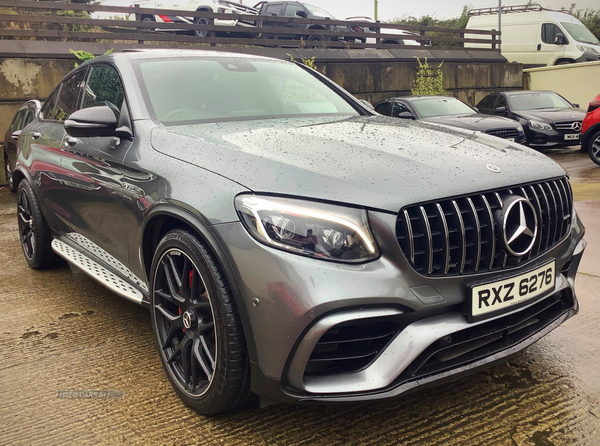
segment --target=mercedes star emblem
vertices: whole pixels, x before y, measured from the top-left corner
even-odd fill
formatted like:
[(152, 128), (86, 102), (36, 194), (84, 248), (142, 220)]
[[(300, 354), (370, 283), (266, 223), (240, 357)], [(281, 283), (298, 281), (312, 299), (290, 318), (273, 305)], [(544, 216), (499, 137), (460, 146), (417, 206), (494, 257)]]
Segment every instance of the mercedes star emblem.
[(504, 200), (504, 207), (501, 214), (503, 238), (505, 246), (508, 252), (514, 256), (522, 256), (530, 252), (534, 245), (538, 230), (538, 226), (536, 210), (528, 200), (522, 197), (512, 195)]
[(572, 125), (572, 129), (577, 131), (581, 130), (582, 124), (581, 122), (575, 121)]
[(492, 172), (496, 173), (500, 173), (501, 171), (501, 170), (498, 166), (491, 164), (486, 164), (485, 168)]
[(187, 311), (183, 314), (182, 318), (183, 320), (183, 324), (186, 329), (190, 329), (192, 325), (192, 317), (189, 311)]

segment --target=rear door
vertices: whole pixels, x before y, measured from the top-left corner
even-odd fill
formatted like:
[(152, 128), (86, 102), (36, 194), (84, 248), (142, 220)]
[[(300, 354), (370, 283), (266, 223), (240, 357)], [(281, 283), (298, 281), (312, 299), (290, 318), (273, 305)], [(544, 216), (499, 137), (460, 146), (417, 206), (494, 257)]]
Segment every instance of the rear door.
[(542, 23), (541, 26), (539, 36), (539, 41), (537, 46), (536, 59), (536, 65), (553, 65), (563, 54), (566, 47), (566, 44), (559, 45), (555, 44), (556, 37), (559, 33), (564, 35), (565, 43), (567, 42), (565, 33), (556, 23)]

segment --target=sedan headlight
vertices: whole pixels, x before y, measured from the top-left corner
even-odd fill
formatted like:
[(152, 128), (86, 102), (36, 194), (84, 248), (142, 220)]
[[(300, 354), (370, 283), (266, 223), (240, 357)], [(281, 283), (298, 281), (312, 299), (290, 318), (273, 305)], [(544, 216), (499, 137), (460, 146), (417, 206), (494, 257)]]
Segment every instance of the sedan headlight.
[(239, 195), (235, 200), (235, 207), (244, 225), (251, 235), (259, 241), (275, 248), (310, 257), (332, 261), (356, 263), (376, 259), (379, 255), (379, 250), (370, 230), (366, 210), (357, 209), (301, 200), (251, 195)]
[(546, 123), (530, 120), (528, 123), (529, 127), (533, 129), (546, 130), (552, 130), (552, 126)]

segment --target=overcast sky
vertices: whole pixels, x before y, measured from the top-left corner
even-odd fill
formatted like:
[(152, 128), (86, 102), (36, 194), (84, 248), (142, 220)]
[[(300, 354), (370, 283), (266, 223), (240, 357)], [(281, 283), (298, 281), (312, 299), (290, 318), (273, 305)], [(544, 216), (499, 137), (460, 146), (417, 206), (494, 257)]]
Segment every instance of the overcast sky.
[[(405, 15), (411, 15), (418, 17), (425, 15), (429, 15), (439, 18), (450, 18), (459, 16), (465, 3), (477, 8), (498, 6), (498, 2), (493, 0), (428, 0), (422, 1), (379, 0), (379, 20), (387, 20)], [(306, 3), (313, 4), (322, 8), (329, 12), (338, 19), (354, 16), (374, 17), (374, 0), (306, 0)], [(573, 1), (567, 0), (544, 0), (539, 3), (546, 7), (557, 9), (564, 7), (569, 8)], [(600, 2), (596, 0), (578, 0), (576, 8), (600, 8)], [(526, 4), (527, 0), (520, 1), (514, 0), (507, 2), (503, 1), (503, 5), (513, 5)], [(252, 5), (259, 0), (243, 0), (243, 4)]]

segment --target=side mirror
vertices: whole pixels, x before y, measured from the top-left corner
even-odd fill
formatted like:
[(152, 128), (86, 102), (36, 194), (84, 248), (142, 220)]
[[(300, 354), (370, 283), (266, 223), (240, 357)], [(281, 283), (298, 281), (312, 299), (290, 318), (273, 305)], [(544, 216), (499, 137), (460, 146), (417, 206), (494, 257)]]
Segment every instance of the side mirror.
[(117, 120), (115, 114), (111, 108), (107, 106), (96, 106), (79, 110), (71, 114), (65, 121), (64, 126), (67, 133), (72, 136), (77, 137), (93, 137), (110, 136), (114, 134), (117, 126)]
[(13, 131), (12, 135), (11, 135), (13, 139), (18, 140), (22, 132), (22, 130), (18, 130), (14, 132)]
[(506, 113), (506, 107), (496, 107), (495, 110), (495, 114), (500, 115)]
[(410, 112), (406, 111), (399, 113), (396, 117), (404, 119), (415, 119), (415, 118)]
[(370, 110), (374, 110), (374, 108), (372, 104), (366, 100), (362, 99), (359, 99), (359, 102), (366, 108)]
[(576, 108), (580, 108), (580, 104), (576, 103), (573, 103), (573, 107)]
[(478, 113), (481, 113), (479, 109), (476, 107), (475, 106), (471, 107), (471, 108)]
[(307, 18), (307, 14), (306, 12), (302, 10), (297, 10), (299, 11), (296, 11), (295, 15), (302, 18)]
[(554, 44), (557, 45), (564, 45), (565, 43), (565, 35), (562, 33), (557, 33), (555, 36)]

